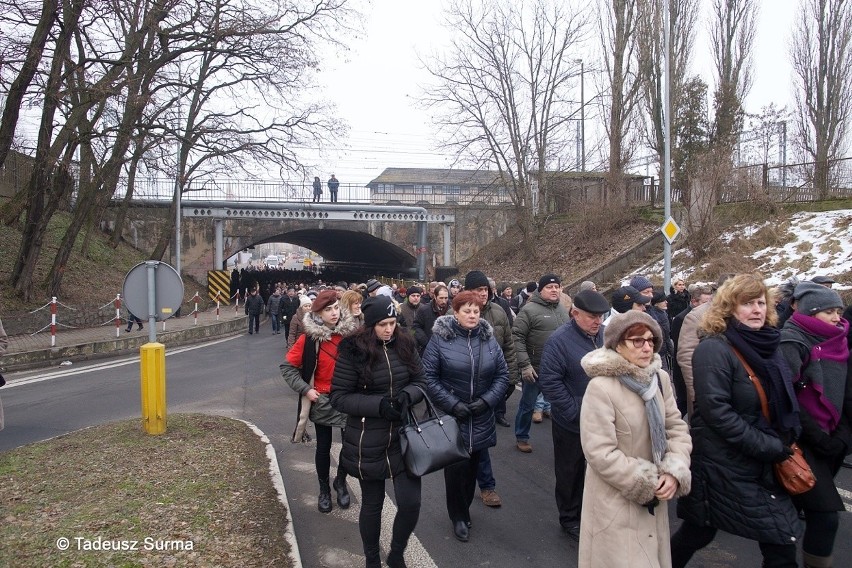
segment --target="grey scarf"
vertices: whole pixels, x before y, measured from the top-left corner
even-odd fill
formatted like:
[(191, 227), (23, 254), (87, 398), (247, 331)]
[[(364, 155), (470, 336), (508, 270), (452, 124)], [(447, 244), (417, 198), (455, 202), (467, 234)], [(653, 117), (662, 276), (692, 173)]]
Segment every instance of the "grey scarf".
[(662, 410), (656, 395), (659, 389), (657, 373), (656, 372), (647, 385), (641, 383), (632, 377), (625, 375), (619, 377), (620, 381), (629, 389), (641, 396), (644, 402), (646, 414), (649, 422), (652, 446), (652, 453), (654, 464), (659, 466), (667, 448), (667, 442)]

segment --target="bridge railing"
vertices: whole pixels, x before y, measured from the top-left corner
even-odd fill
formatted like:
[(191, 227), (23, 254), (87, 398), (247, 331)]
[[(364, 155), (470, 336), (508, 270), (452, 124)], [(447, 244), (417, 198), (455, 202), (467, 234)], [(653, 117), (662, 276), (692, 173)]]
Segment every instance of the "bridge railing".
[[(211, 201), (280, 201), (309, 203), (313, 201), (313, 188), (311, 184), (302, 184), (257, 180), (240, 180), (215, 179), (189, 183), (183, 194), (184, 199)], [(175, 186), (174, 180), (163, 178), (137, 178), (132, 196), (136, 199), (146, 199), (169, 200), (173, 198)], [(338, 201), (350, 203), (370, 203), (370, 189), (360, 184), (347, 184), (341, 183), (338, 192)], [(323, 193), (320, 197), (320, 202), (326, 203), (330, 202), (330, 193), (327, 187), (323, 184)], [(115, 193), (115, 199), (122, 199), (126, 191), (126, 181)]]

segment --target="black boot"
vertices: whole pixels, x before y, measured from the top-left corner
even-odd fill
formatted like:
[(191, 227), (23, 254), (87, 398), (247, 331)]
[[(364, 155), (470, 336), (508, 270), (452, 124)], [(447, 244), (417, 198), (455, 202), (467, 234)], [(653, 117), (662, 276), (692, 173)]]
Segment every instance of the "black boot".
[(386, 560), (388, 568), (407, 568), (404, 558), (404, 550), (403, 546), (396, 543), (397, 542), (392, 541), (390, 551)]
[(319, 479), (320, 491), (318, 499), (318, 510), (323, 513), (329, 513), (332, 509), (332, 504), (330, 492), (329, 479)]
[(337, 504), (343, 509), (349, 508), (351, 501), (346, 482), (346, 474), (338, 474), (333, 483), (333, 486), (337, 494)]
[(365, 564), (366, 568), (381, 568), (380, 548), (378, 546), (367, 549), (365, 546)]

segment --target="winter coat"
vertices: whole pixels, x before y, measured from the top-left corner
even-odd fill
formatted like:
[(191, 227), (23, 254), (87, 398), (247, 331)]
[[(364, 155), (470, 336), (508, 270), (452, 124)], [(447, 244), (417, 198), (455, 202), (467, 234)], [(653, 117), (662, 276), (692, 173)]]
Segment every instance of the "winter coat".
[[(808, 411), (805, 405), (800, 404), (799, 415), (802, 427), (802, 433), (797, 441), (816, 478), (816, 485), (811, 490), (792, 498), (797, 507), (818, 511), (844, 511), (844, 505), (834, 483), (834, 478), (842, 465), (845, 456), (852, 452), (852, 367), (847, 363), (828, 359), (812, 360), (810, 356), (812, 348), (826, 339), (809, 333), (796, 324), (793, 319), (788, 319), (782, 328), (780, 348), (794, 376), (800, 377), (810, 385), (815, 382), (821, 385), (831, 384), (836, 393), (836, 398), (843, 398), (839, 409), (840, 421), (832, 432), (824, 431)], [(835, 454), (830, 446), (832, 438), (839, 439), (845, 446), (845, 450)]]
[[(660, 357), (656, 355), (650, 365), (643, 369), (631, 364), (614, 350), (602, 348), (588, 353), (581, 362), (586, 373), (592, 377), (583, 400), (580, 418), (582, 448), (587, 461), (584, 487), (578, 562), (579, 567), (605, 566), (609, 568), (648, 567), (658, 568), (671, 566), (668, 508), (664, 502), (650, 514), (645, 504), (652, 501), (660, 475), (668, 473), (679, 482), (675, 498), (688, 494), (691, 486), (690, 463), (691, 440), (688, 429), (677, 408), (668, 377), (660, 368)], [(660, 387), (656, 396), (662, 410), (667, 440), (667, 449), (658, 467), (653, 461), (650, 429), (644, 402), (640, 396), (622, 384), (618, 377), (627, 375), (644, 384), (656, 380)]]
[[(495, 302), (493, 295), (489, 291), (489, 299), (485, 306), (481, 309), (481, 318), (487, 321), (492, 327), (493, 334), (498, 344), (501, 348), (508, 367), (509, 375), (509, 381), (514, 382), (519, 380), (519, 376), (514, 343), (514, 338), (512, 334), (512, 328), (508, 318), (499, 303)], [(448, 308), (447, 316), (453, 314), (452, 308)]]
[(459, 421), (460, 430), (467, 449), (471, 453), (496, 445), (496, 433), (494, 409), (503, 398), (508, 386), (508, 368), (502, 351), (493, 334), (493, 328), (486, 320), (480, 319), (478, 326), (470, 330), (463, 328), (452, 315), (438, 317), (433, 327), (433, 336), (423, 354), (423, 363), (430, 397), (435, 405), (445, 413), (452, 414), (453, 407), (459, 402), (470, 403), (481, 397), (488, 404), (488, 411), (478, 416)]
[(765, 422), (757, 393), (745, 370), (722, 334), (704, 337), (694, 352), (692, 366), (695, 371), (695, 410), (691, 417), (692, 453), (692, 492), (678, 501), (678, 516), (698, 526), (710, 526), (755, 541), (772, 544), (795, 544), (804, 530), (790, 497), (775, 480), (772, 464), (786, 458), (785, 444)]
[(667, 312), (670, 317), (670, 320), (689, 307), (690, 303), (690, 294), (685, 290), (679, 293), (675, 291), (673, 287), (670, 290), (670, 294), (666, 297), (667, 303)]
[[(422, 401), (426, 383), (422, 371), (412, 375), (398, 354), (396, 347), (397, 339), (393, 338), (388, 342), (380, 342), (385, 355), (374, 364), (369, 385), (363, 372), (367, 364), (367, 355), (357, 348), (352, 338), (346, 338), (339, 345), (339, 355), (332, 382), (331, 401), (333, 407), (348, 416), (341, 455), (341, 465), (348, 474), (363, 480), (380, 480), (399, 475), (405, 472), (399, 439), (400, 422), (387, 420), (381, 416), (379, 409), (383, 397), (395, 397), (402, 391), (407, 392), (413, 405)], [(397, 333), (406, 333), (400, 329)]]
[(525, 304), (516, 317), (512, 327), (512, 331), (515, 343), (516, 354), (519, 372), (531, 366), (538, 371), (545, 342), (554, 331), (570, 319), (568, 310), (557, 301), (549, 302), (542, 299), (538, 291), (532, 294), (529, 301)]
[(264, 299), (258, 294), (253, 295), (249, 295), (245, 303), (245, 315), (258, 315), (262, 314), (265, 306)]
[(672, 356), (671, 326), (667, 312), (654, 306), (647, 306), (646, 311), (659, 325), (663, 334), (663, 340), (659, 354), (663, 363), (663, 369), (669, 372), (670, 368), (666, 359)]
[(406, 327), (409, 333), (413, 334), (413, 326), (415, 319), (415, 315), (418, 308), (414, 306), (406, 299), (406, 300), (399, 304), (399, 310), (406, 323)]
[(299, 306), (290, 325), (287, 343), (288, 350), (295, 344), (297, 340), (304, 332), (304, 325), (303, 321), (306, 315), (310, 313), (305, 311), (301, 306)]
[(294, 316), (300, 305), (298, 296), (291, 297), (287, 295), (282, 295), (280, 302), (280, 313), (282, 316), (282, 320), (287, 320), (292, 321)]
[(274, 294), (269, 297), (267, 304), (267, 313), (274, 315), (279, 315), (281, 312), (281, 302), (282, 296)]
[(421, 298), (421, 303), (415, 314), (412, 326), (421, 356), (432, 335), (432, 329), (437, 318), (442, 315), (437, 309), (437, 302), (432, 302), (424, 305)]
[(590, 378), (581, 365), (582, 358), (588, 353), (603, 346), (604, 332), (602, 327), (595, 336), (590, 336), (585, 332), (572, 320), (555, 331), (545, 344), (538, 374), (538, 383), (546, 399), (551, 405), (551, 417), (561, 428), (574, 433), (580, 433), (580, 407)]
[(704, 314), (708, 311), (711, 304), (709, 303), (698, 306), (689, 311), (685, 317), (679, 333), (676, 357), (686, 389), (688, 415), (692, 416), (694, 412), (695, 393), (693, 375), (693, 354), (699, 343), (700, 335), (700, 324)]
[[(358, 328), (351, 318), (342, 317), (333, 329), (314, 319), (309, 312), (303, 322), (305, 332), (287, 353), (283, 364), (279, 367), (283, 378), (287, 385), (300, 395), (296, 427), (291, 441), (298, 442), (302, 440), (308, 418), (314, 423), (334, 427), (345, 427), (346, 417), (331, 406), (329, 398), (332, 378), (338, 354), (338, 346), (342, 338), (354, 332)], [(313, 387), (319, 394), (319, 398), (313, 404), (306, 394)]]

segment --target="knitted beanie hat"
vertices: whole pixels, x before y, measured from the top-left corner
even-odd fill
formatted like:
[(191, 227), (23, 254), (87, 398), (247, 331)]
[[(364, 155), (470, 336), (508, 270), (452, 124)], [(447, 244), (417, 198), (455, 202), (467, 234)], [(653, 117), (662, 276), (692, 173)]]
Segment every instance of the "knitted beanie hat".
[(796, 311), (803, 314), (811, 316), (823, 310), (839, 307), (844, 308), (843, 302), (837, 291), (816, 283), (809, 281), (802, 281), (796, 287), (793, 293), (793, 297), (796, 302)]

